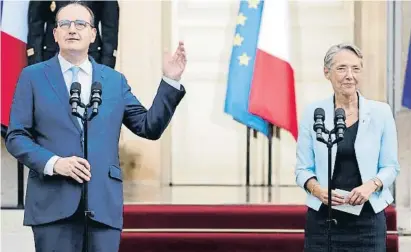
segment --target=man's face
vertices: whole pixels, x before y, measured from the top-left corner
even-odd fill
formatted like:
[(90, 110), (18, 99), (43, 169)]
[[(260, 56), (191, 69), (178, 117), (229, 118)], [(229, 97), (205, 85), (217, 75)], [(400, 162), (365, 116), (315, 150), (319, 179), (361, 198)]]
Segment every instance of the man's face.
[(61, 10), (58, 15), (57, 20), (57, 27), (53, 31), (55, 40), (58, 44), (61, 51), (84, 53), (87, 53), (90, 44), (93, 43), (96, 37), (96, 29), (90, 26), (91, 16), (87, 9), (82, 6), (78, 5), (69, 5)]
[(362, 68), (362, 63), (360, 58), (354, 53), (348, 50), (343, 50), (334, 55), (332, 64), (331, 69), (324, 69), (326, 78), (329, 79), (333, 86), (334, 91), (339, 94), (346, 95), (351, 95), (355, 94), (358, 86), (361, 82)]

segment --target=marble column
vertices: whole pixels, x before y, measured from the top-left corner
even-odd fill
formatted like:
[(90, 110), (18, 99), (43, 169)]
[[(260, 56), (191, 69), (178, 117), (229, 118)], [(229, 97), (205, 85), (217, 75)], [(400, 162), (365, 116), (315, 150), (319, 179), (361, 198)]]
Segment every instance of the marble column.
[[(152, 103), (162, 76), (162, 59), (164, 49), (175, 50), (175, 46), (170, 44), (171, 24), (171, 4), (167, 1), (120, 1), (120, 34), (118, 64), (116, 68), (125, 75), (133, 92), (143, 105), (148, 109)], [(125, 127), (123, 127), (120, 143), (120, 158), (125, 178), (124, 185), (125, 201), (158, 201), (158, 190), (161, 185), (168, 182), (168, 171), (170, 166), (171, 124), (159, 141), (146, 140), (136, 136)]]
[(383, 1), (354, 1), (354, 43), (361, 48), (364, 58), (364, 64), (363, 81), (360, 87), (361, 92), (368, 98), (382, 101), (386, 101), (387, 94), (386, 91), (386, 87), (387, 45), (387, 24), (387, 3)]

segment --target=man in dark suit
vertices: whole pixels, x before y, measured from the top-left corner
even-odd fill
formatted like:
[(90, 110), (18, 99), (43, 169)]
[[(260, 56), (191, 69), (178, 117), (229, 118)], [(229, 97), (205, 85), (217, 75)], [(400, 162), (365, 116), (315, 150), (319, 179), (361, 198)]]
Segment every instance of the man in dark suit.
[[(56, 14), (62, 6), (74, 1), (36, 1), (30, 1), (28, 15), (28, 26), (27, 49), (28, 65), (30, 65), (47, 60), (53, 57), (58, 53), (59, 49), (53, 35), (53, 30), (56, 26)], [(97, 35), (95, 41), (89, 46), (89, 55), (92, 56), (97, 63), (106, 65), (112, 68), (115, 68), (118, 42), (119, 18), (119, 6), (117, 1), (83, 1), (82, 3), (90, 8), (94, 14), (94, 23), (97, 30)], [(101, 30), (98, 28), (101, 23)]]
[[(163, 76), (151, 108), (147, 110), (133, 94), (124, 75), (107, 66), (96, 63), (87, 53), (90, 45), (96, 38), (97, 31), (92, 22), (93, 14), (89, 8), (77, 3), (72, 3), (60, 9), (57, 15), (58, 25), (53, 32), (60, 49), (59, 54), (49, 60), (26, 67), (22, 72), (17, 84), (12, 106), (8, 131), (6, 137), (6, 147), (11, 154), (30, 169), (28, 178), (24, 224), (32, 227), (37, 252), (64, 251), (80, 252), (83, 245), (83, 221), (82, 182), (88, 181), (88, 201), (89, 209), (94, 212), (90, 225), (89, 251), (111, 252), (118, 251), (123, 220), (123, 196), (122, 171), (119, 165), (118, 152), (120, 129), (123, 124), (138, 136), (154, 140), (159, 139), (171, 120), (176, 108), (185, 94), (185, 89), (179, 82), (186, 65), (186, 58), (184, 45), (181, 41), (174, 54), (164, 56), (163, 67)], [(69, 100), (71, 83), (77, 81), (81, 84), (81, 98), (84, 103), (89, 103), (92, 82), (100, 82), (102, 87), (102, 100), (98, 114), (88, 125), (88, 160), (83, 159), (84, 155), (84, 131), (77, 117), (72, 115)]]

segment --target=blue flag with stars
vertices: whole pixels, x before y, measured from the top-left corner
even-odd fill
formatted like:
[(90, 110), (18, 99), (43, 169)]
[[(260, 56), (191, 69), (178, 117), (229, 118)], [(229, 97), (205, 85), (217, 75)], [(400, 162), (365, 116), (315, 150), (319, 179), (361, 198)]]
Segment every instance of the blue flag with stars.
[(405, 78), (403, 91), (403, 95), (402, 104), (403, 106), (408, 108), (411, 109), (411, 36), (410, 39), (409, 44), (409, 48), (407, 64), (405, 75)]
[(3, 4), (3, 0), (0, 0), (0, 27), (2, 22), (2, 18)]
[(237, 22), (230, 62), (224, 112), (232, 116), (234, 120), (239, 122), (268, 136), (268, 122), (259, 117), (248, 112), (249, 97), (254, 69), (254, 64), (256, 55), (260, 25), (264, 1), (241, 1), (239, 13), (237, 17)]

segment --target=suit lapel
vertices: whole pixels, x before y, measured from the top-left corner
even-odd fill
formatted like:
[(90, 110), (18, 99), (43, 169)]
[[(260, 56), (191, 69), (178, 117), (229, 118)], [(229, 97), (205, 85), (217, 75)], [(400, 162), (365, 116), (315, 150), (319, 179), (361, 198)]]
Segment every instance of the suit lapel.
[(92, 83), (96, 82), (100, 82), (103, 86), (103, 82), (105, 78), (104, 74), (104, 70), (105, 66), (100, 64), (97, 64), (93, 58), (89, 57), (90, 60), (92, 65), (93, 72), (92, 79)]
[[(92, 64), (93, 73), (92, 76), (92, 83), (96, 82), (100, 82), (102, 86), (102, 89), (104, 89), (104, 78), (105, 80), (104, 70), (105, 66), (100, 64), (97, 64), (93, 58), (91, 57), (89, 57), (90, 60)], [(88, 109), (88, 113), (89, 115), (92, 111), (92, 107), (89, 107)]]
[(60, 100), (63, 106), (74, 125), (81, 134), (81, 130), (82, 131), (79, 123), (77, 117), (71, 114), (71, 107), (69, 103), (70, 96), (64, 79), (58, 59), (56, 54), (52, 59), (44, 63), (47, 67), (45, 69), (45, 74), (50, 84)]
[[(104, 97), (106, 85), (105, 84), (106, 80), (105, 71), (104, 71), (107, 66), (100, 64), (96, 63), (96, 62), (92, 57), (88, 57), (92, 65), (92, 84), (96, 82), (100, 82), (102, 86), (102, 97)], [(89, 128), (94, 126), (93, 125), (97, 123), (98, 125), (98, 115), (88, 123)], [(87, 113), (89, 118), (92, 112), (92, 106), (91, 106), (87, 108)], [(98, 109), (98, 114), (101, 114), (102, 110), (101, 104)], [(104, 99), (103, 98), (102, 103), (103, 104), (104, 103)], [(90, 90), (90, 92), (90, 97), (92, 94)]]

